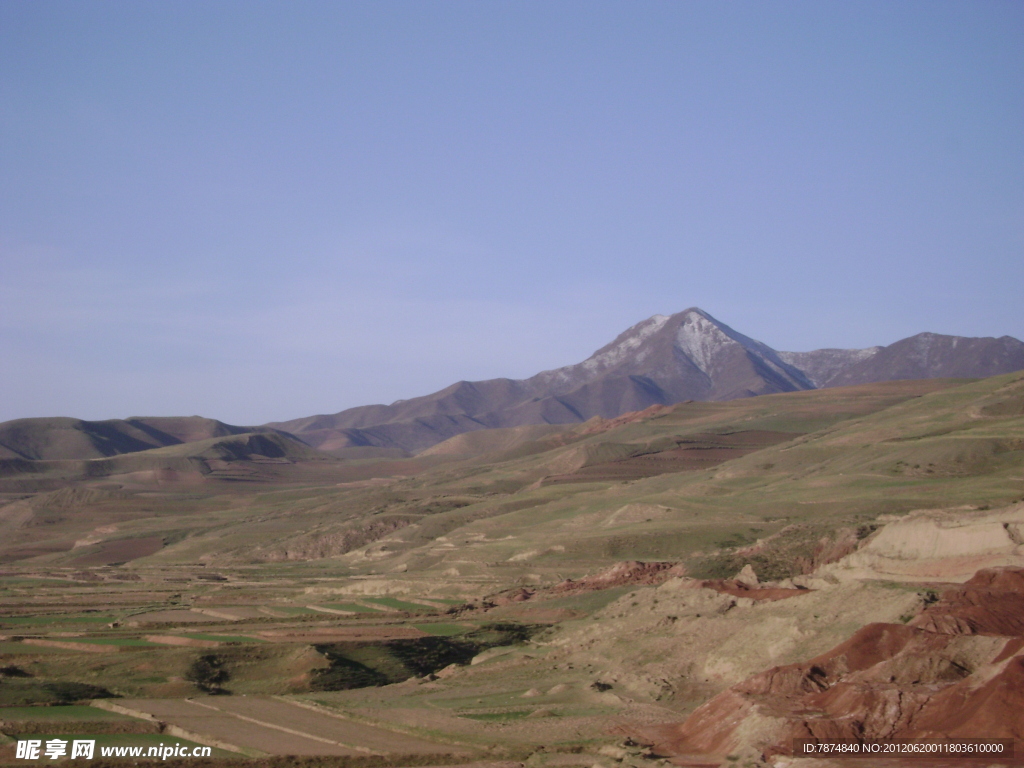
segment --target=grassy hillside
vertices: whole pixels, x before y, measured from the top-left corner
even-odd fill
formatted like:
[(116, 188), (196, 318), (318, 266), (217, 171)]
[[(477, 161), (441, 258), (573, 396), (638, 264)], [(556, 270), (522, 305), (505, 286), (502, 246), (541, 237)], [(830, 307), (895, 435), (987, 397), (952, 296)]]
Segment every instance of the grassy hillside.
[(193, 416), (189, 417), (132, 417), (126, 420), (87, 421), (63, 417), (21, 419), (0, 423), (0, 459), (53, 460), (83, 460), (107, 457), (216, 438), (270, 430), (230, 425), (216, 420)]
[[(686, 403), (616, 420), (594, 420), (567, 430), (499, 430), (455, 437), (456, 445), (417, 459), (341, 461), (277, 434), (237, 435), (86, 462), (35, 462), (50, 482), (128, 493), (132, 499), (81, 504), (76, 514), (47, 512), (35, 496), (17, 502), (6, 513), (12, 520), (30, 514), (32, 522), (17, 528), (7, 547), (24, 551), (40, 539), (40, 519), (60, 519), (68, 547), (116, 517), (119, 536), (150, 537), (174, 531), (173, 541), (148, 558), (160, 563), (191, 562), (302, 568), (316, 560), (339, 574), (368, 576), (399, 572), (405, 580), (443, 581), (451, 592), (580, 574), (621, 559), (680, 559), (699, 571), (727, 567), (729, 552), (768, 539), (791, 553), (839, 529), (870, 525), (879, 515), (952, 504), (996, 504), (1020, 496), (1021, 376), (1012, 375), (970, 383), (954, 380), (899, 382), (767, 396), (723, 403)], [(138, 521), (129, 517), (144, 492)], [(473, 445), (486, 453), (466, 456)], [(9, 475), (11, 481), (39, 475)]]

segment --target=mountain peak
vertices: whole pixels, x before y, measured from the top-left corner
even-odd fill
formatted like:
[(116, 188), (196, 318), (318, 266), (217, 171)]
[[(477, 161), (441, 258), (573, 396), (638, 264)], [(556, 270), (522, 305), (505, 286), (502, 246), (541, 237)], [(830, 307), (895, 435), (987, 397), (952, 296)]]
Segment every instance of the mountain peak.
[(675, 402), (680, 399), (724, 399), (765, 393), (809, 389), (815, 387), (799, 370), (785, 362), (768, 346), (739, 333), (697, 306), (672, 315), (657, 314), (632, 326), (581, 363), (541, 373), (526, 381), (529, 386), (559, 396), (604, 379), (643, 378), (646, 382), (648, 404)]
[(700, 315), (717, 323), (712, 316), (700, 307), (693, 306), (677, 313), (673, 316), (679, 317), (694, 314)]
[(738, 343), (746, 348), (757, 343), (737, 333), (699, 308), (691, 308), (675, 316), (680, 321), (676, 334), (676, 347), (692, 361), (702, 373), (708, 374), (715, 357), (723, 347), (732, 343)]
[(696, 306), (671, 315), (655, 314), (631, 326), (582, 362), (543, 372), (524, 380), (498, 379), (457, 384), (432, 394), (395, 403), (351, 409), (334, 415), (313, 417), (272, 425), (295, 433), (315, 447), (371, 446), (419, 451), (459, 433), (488, 428), (580, 422), (595, 416), (610, 418), (657, 404), (670, 404), (685, 400), (725, 400), (758, 395), (904, 378), (977, 377), (1024, 369), (1024, 344), (1014, 339), (974, 339), (924, 334), (884, 347), (851, 350), (825, 349), (802, 353), (780, 352), (732, 328)]

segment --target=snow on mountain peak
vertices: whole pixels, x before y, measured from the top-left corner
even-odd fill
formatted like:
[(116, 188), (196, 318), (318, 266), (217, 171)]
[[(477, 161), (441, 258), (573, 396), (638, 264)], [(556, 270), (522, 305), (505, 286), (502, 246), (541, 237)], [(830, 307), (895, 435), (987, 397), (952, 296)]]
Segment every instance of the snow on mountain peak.
[(688, 310), (676, 333), (676, 347), (686, 355), (703, 373), (708, 374), (714, 357), (726, 345), (741, 343), (729, 334), (710, 316), (699, 310)]
[(642, 345), (645, 340), (659, 331), (671, 317), (658, 314), (633, 326), (623, 334), (624, 338), (609, 349), (594, 355), (582, 363), (583, 368), (589, 372), (605, 370), (619, 364)]
[(665, 352), (653, 337), (665, 330), (671, 333), (671, 343), (677, 352), (688, 359), (706, 376), (710, 378), (723, 350), (740, 347), (798, 388), (812, 387), (800, 372), (784, 363), (773, 350), (762, 343), (738, 333), (699, 308), (694, 307), (672, 316), (658, 314), (632, 326), (612, 342), (581, 363), (541, 373), (530, 380), (533, 386), (556, 386), (560, 389), (580, 386), (597, 378), (614, 369), (627, 368), (626, 374), (638, 373), (669, 364), (669, 359), (659, 362), (650, 358)]

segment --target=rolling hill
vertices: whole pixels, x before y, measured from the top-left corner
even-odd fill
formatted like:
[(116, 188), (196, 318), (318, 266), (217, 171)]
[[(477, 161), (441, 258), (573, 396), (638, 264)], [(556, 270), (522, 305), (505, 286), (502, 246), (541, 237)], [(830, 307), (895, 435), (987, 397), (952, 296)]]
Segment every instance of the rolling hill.
[[(0, 492), (47, 490), (85, 481), (114, 480), (120, 485), (155, 485), (193, 483), (209, 480), (282, 480), (282, 467), (313, 462), (334, 464), (340, 461), (336, 456), (319, 451), (286, 434), (267, 430), (224, 435), (153, 448), (90, 458), (46, 459), (0, 458)], [(57, 440), (57, 444), (68, 453), (82, 451), (82, 442)]]
[(265, 428), (233, 426), (213, 419), (194, 416), (190, 417), (135, 417), (97, 421), (86, 421), (67, 417), (27, 418), (0, 423), (0, 458), (18, 458), (30, 460), (60, 460), (91, 459), (107, 457), (222, 437), (269, 431)]

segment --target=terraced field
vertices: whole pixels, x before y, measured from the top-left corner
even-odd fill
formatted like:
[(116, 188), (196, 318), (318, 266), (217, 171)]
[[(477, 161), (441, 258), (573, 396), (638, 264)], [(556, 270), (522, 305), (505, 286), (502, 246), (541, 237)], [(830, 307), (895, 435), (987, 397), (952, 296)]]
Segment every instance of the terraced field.
[(468, 755), (470, 750), (436, 743), (352, 721), (291, 702), (259, 697), (198, 697), (186, 700), (131, 699), (118, 701), (116, 705), (122, 711), (154, 718), (198, 735), (203, 741), (244, 753), (261, 753), (271, 755)]

